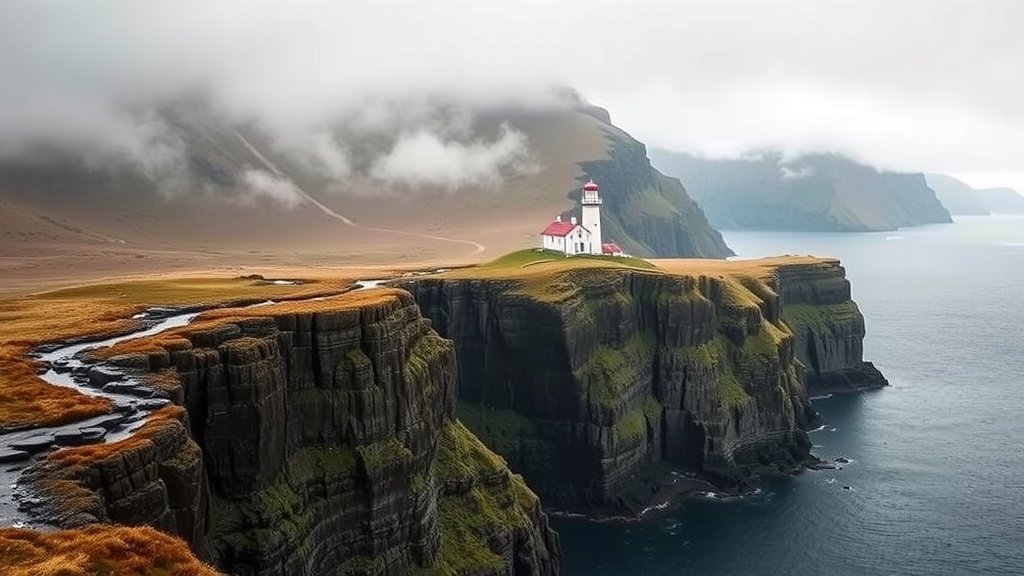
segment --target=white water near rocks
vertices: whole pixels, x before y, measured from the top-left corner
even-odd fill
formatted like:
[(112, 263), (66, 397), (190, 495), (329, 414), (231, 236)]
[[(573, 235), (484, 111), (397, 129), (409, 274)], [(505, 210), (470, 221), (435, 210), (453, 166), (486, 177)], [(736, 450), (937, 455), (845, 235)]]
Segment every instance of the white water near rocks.
[(1023, 435), (1024, 327), (1024, 217), (956, 217), (956, 224), (900, 229), (901, 241), (886, 240), (887, 234), (733, 232), (724, 234), (729, 245), (743, 257), (808, 253), (840, 257), (866, 321), (865, 355), (889, 378), (891, 386), (883, 390), (815, 399), (814, 404), (826, 425), (811, 434), (815, 454), (842, 466), (764, 482), (763, 492), (740, 499), (692, 499), (646, 523), (617, 524), (554, 519), (562, 543), (564, 576), (610, 576), (624, 574), (659, 576), (718, 574), (734, 576), (786, 575), (925, 576), (982, 574), (1004, 576), (1024, 575), (1024, 460), (1019, 442)]

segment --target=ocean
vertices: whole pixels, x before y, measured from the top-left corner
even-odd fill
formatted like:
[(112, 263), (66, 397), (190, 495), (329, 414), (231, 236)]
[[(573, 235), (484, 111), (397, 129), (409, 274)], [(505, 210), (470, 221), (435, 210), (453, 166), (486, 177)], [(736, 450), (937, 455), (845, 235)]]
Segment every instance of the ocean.
[(757, 493), (735, 500), (689, 500), (650, 522), (628, 523), (555, 519), (554, 525), (561, 535), (566, 576), (645, 575), (1024, 575), (1024, 269), (1024, 217), (958, 217), (955, 223), (911, 228), (892, 233), (828, 233), (726, 232), (725, 240), (742, 258), (781, 254), (809, 254), (840, 257), (866, 320), (865, 359), (875, 362), (892, 384), (884, 390), (814, 400), (827, 426), (809, 435), (820, 458), (849, 458), (842, 470), (813, 471), (764, 483)]

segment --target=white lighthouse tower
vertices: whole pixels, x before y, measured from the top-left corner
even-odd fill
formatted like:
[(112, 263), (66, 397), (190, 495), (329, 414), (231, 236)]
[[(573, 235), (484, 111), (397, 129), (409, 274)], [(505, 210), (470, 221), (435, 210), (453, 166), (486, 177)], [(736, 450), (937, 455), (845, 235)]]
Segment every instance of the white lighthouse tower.
[(600, 207), (602, 203), (599, 193), (599, 187), (593, 180), (589, 180), (583, 187), (583, 195), (581, 200), (582, 212), (582, 227), (590, 232), (590, 254), (602, 255), (602, 237), (601, 228)]

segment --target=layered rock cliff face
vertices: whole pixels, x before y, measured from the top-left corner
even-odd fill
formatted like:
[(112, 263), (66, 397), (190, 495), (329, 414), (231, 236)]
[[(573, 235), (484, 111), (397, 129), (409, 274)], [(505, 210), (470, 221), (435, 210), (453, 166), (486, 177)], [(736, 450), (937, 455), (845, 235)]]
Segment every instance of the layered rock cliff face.
[[(525, 477), (547, 504), (596, 513), (643, 505), (643, 482), (664, 464), (695, 471), (721, 485), (736, 486), (757, 475), (786, 472), (812, 459), (805, 429), (817, 419), (808, 402), (804, 366), (810, 366), (816, 383), (866, 368), (860, 357), (863, 321), (849, 297), (849, 286), (837, 261), (816, 261), (781, 269), (768, 279), (723, 275), (681, 275), (625, 269), (579, 269), (552, 275), (542, 291), (514, 279), (423, 279), (406, 285), (441, 334), (454, 341), (459, 360), (459, 397), (463, 422)], [(796, 337), (784, 318), (790, 304), (800, 311), (844, 305), (850, 321), (833, 323), (826, 314), (800, 322)]]
[(782, 318), (794, 334), (794, 345), (796, 356), (803, 365), (807, 388), (813, 394), (859, 390), (885, 386), (889, 383), (873, 364), (863, 360), (864, 317), (851, 297), (851, 287), (843, 268), (837, 264), (829, 267), (800, 265), (781, 267), (776, 271), (775, 286), (782, 309)]
[(380, 297), (349, 306), (342, 300), (251, 309), (244, 315), (206, 322), (145, 352), (112, 358), (113, 363), (150, 374), (186, 409), (162, 414), (124, 444), (60, 451), (31, 473), (34, 485), (48, 505), (47, 517), (64, 527), (95, 522), (148, 523), (186, 538), (196, 551), (227, 572), (248, 575), (393, 574), (556, 575), (559, 567), (559, 546), (534, 493), (455, 419), (455, 368), (454, 346), (434, 333), (407, 292), (383, 291)]

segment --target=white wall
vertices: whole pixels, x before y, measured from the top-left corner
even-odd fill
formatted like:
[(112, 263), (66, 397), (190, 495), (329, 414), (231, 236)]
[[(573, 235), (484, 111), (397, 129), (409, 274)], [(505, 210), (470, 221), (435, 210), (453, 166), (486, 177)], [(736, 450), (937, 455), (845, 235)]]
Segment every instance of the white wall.
[[(581, 227), (577, 227), (569, 234), (564, 237), (546, 235), (542, 235), (542, 247), (548, 250), (552, 250), (564, 253), (568, 255), (585, 254), (591, 253), (591, 235), (588, 231)], [(579, 243), (583, 245), (581, 250)]]

